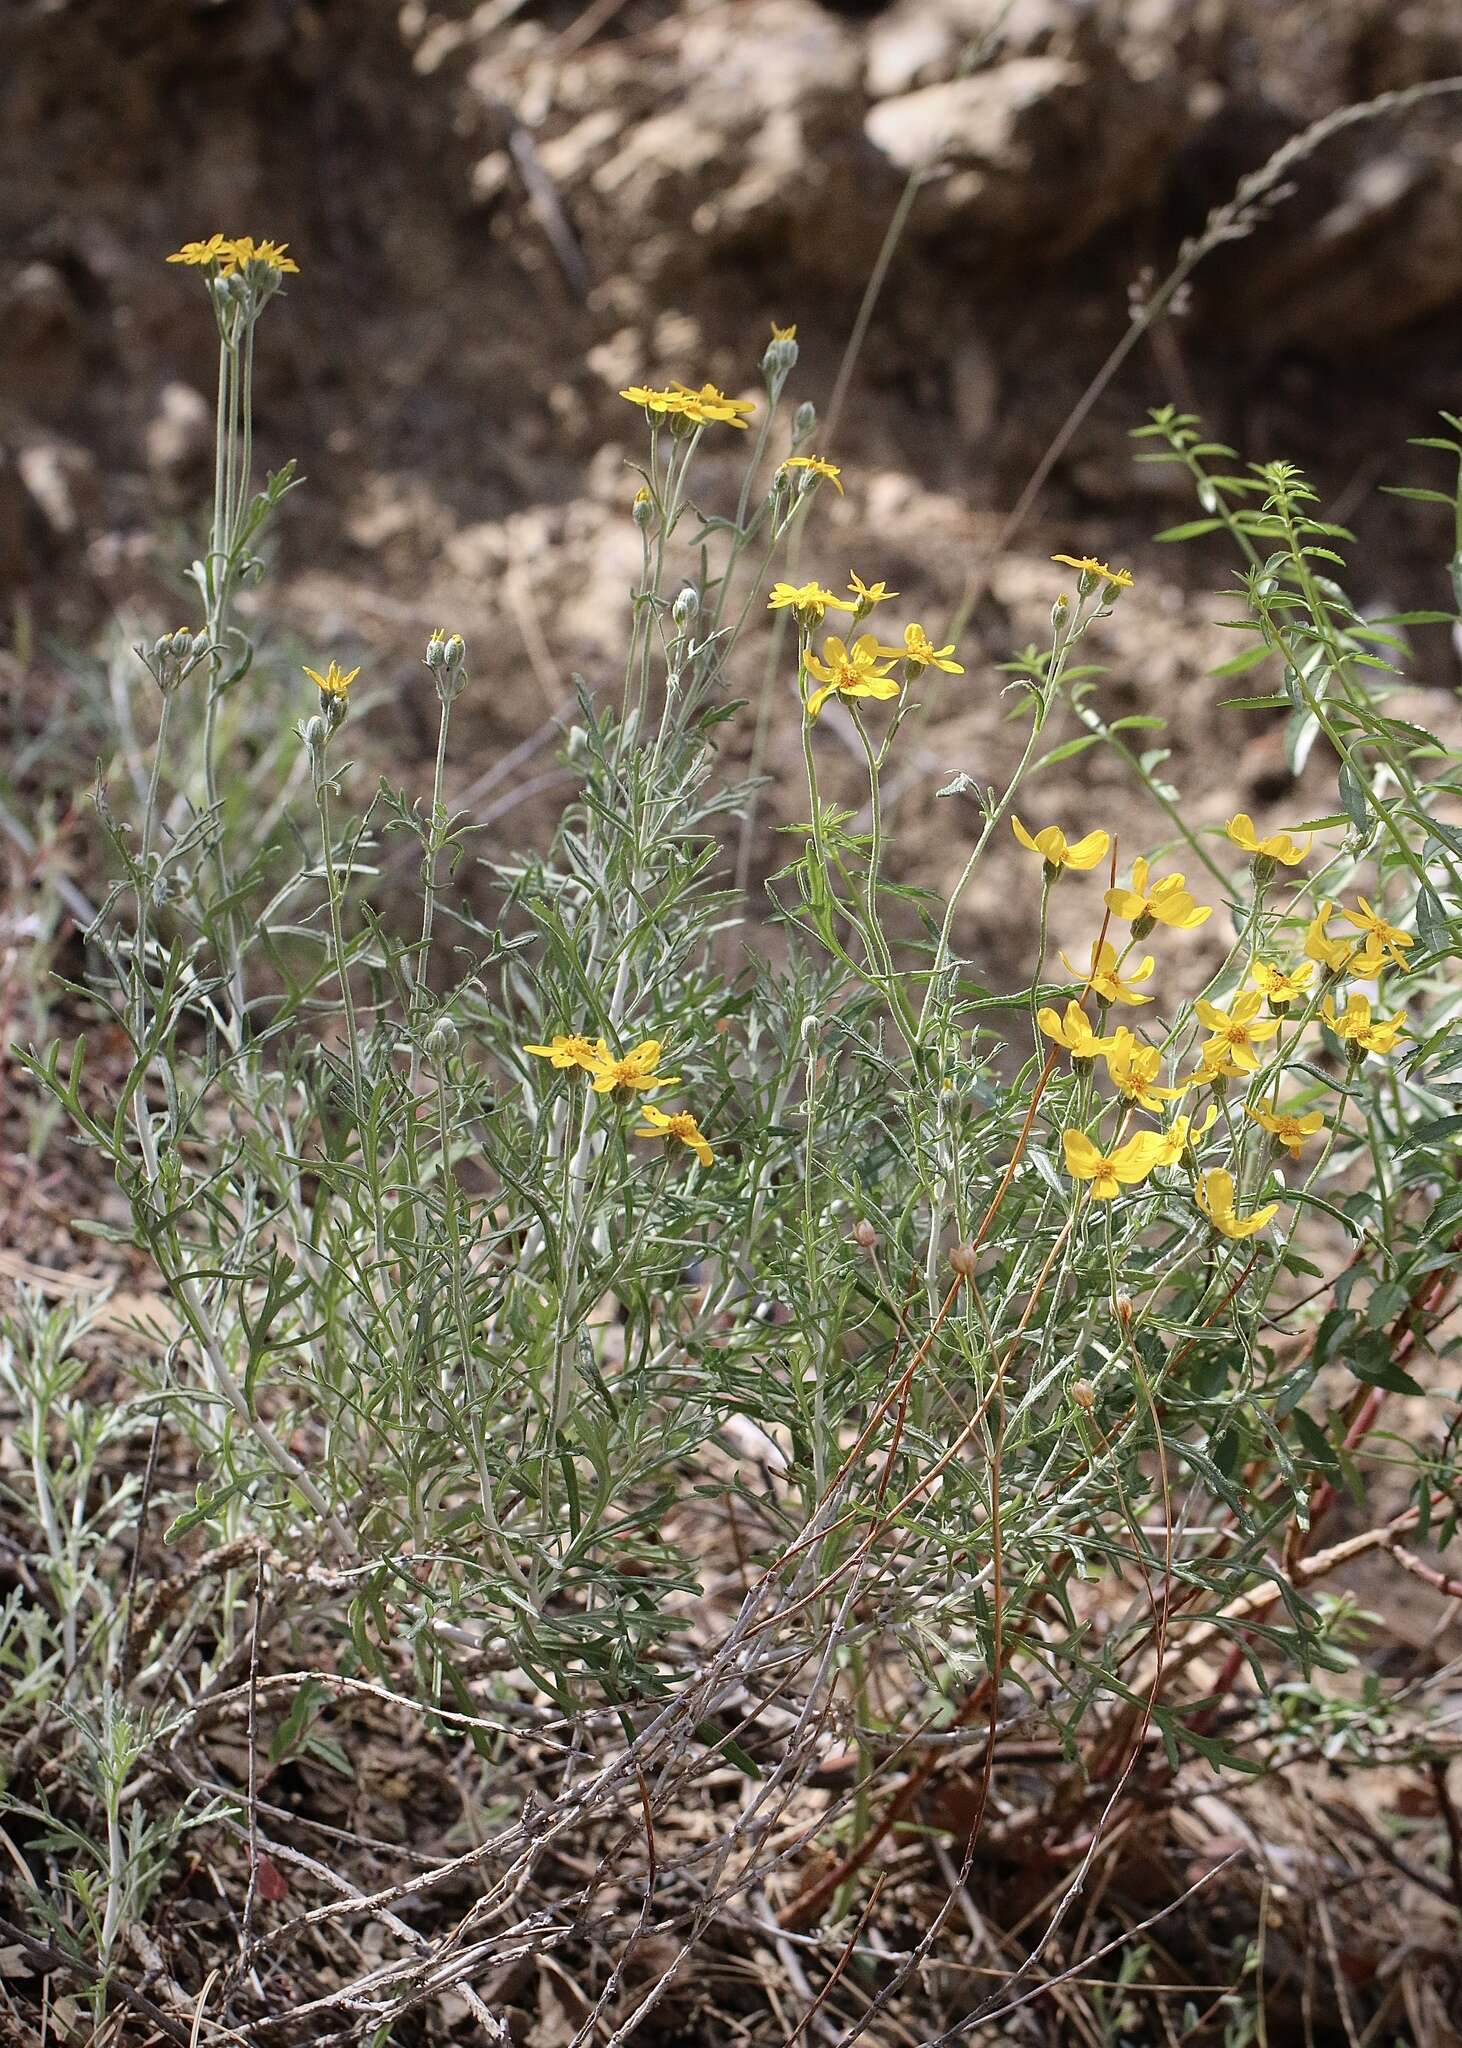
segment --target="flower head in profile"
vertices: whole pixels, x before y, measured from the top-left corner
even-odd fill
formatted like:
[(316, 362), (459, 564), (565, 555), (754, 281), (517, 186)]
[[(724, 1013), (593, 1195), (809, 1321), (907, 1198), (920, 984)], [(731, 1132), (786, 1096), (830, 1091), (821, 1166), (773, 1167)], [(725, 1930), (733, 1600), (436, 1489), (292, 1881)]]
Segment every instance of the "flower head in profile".
[(773, 585), (768, 604), (768, 610), (794, 609), (808, 625), (820, 624), (828, 609), (851, 610), (851, 606), (831, 591), (812, 581), (799, 586), (780, 580)]
[(1163, 1140), (1157, 1133), (1142, 1133), (1104, 1154), (1093, 1141), (1079, 1130), (1067, 1129), (1062, 1134), (1066, 1171), (1076, 1180), (1089, 1183), (1092, 1200), (1111, 1200), (1117, 1195), (1121, 1187), (1139, 1184), (1162, 1162)]
[(343, 706), (348, 697), (350, 687), (360, 672), (359, 666), (347, 672), (342, 671), (332, 658), (324, 675), (305, 665), (302, 671), (316, 686), (323, 697), (333, 700)]
[(1023, 847), (1041, 856), (1048, 870), (1056, 872), (1067, 869), (1077, 872), (1088, 872), (1104, 858), (1110, 845), (1110, 837), (1105, 831), (1094, 830), (1075, 842), (1069, 842), (1060, 827), (1046, 826), (1033, 835), (1027, 830), (1017, 814), (1012, 813), (1011, 822), (1014, 835)]
[(621, 390), (619, 396), (655, 415), (686, 419), (694, 425), (725, 424), (744, 430), (746, 425), (745, 415), (755, 411), (755, 403), (731, 399), (709, 383), (697, 390), (673, 380), (669, 387), (662, 389), (632, 385)]
[(1083, 971), (1062, 952), (1060, 957), (1072, 975), (1081, 980), (1104, 1002), (1136, 1007), (1151, 1002), (1152, 996), (1137, 992), (1140, 985), (1150, 979), (1155, 967), (1154, 956), (1146, 956), (1128, 973), (1119, 968), (1117, 951), (1109, 941), (1092, 944), (1089, 966)]
[(593, 1061), (589, 1069), (593, 1076), (593, 1093), (606, 1094), (621, 1090), (648, 1092), (681, 1080), (679, 1075), (663, 1075), (657, 1072), (662, 1046), (659, 1040), (644, 1040), (630, 1052), (621, 1056), (611, 1054), (604, 1039), (595, 1043)]
[(1256, 1048), (1275, 1036), (1281, 1026), (1276, 1018), (1259, 1016), (1264, 997), (1258, 992), (1251, 991), (1237, 996), (1227, 1011), (1201, 999), (1194, 1003), (1195, 1013), (1211, 1034), (1203, 1049), (1204, 1067), (1229, 1076), (1256, 1071), (1260, 1063)]
[(856, 602), (852, 608), (864, 615), (878, 605), (897, 597), (899, 593), (888, 588), (885, 581), (880, 579), (869, 586), (855, 573), (850, 571), (849, 591)]
[(1255, 959), (1250, 962), (1249, 973), (1256, 987), (1272, 1011), (1281, 1011), (1304, 996), (1307, 986), (1313, 978), (1313, 966), (1305, 962), (1292, 969), (1285, 969), (1274, 963)]
[(1230, 841), (1255, 858), (1264, 858), (1289, 866), (1296, 866), (1307, 857), (1313, 840), (1313, 834), (1309, 835), (1303, 848), (1288, 832), (1279, 832), (1260, 839), (1248, 814), (1238, 813), (1227, 823), (1225, 832)]
[(1110, 1048), (1114, 1042), (1110, 1037), (1098, 1036), (1080, 1003), (1074, 1000), (1067, 1003), (1063, 1014), (1050, 1007), (1038, 1009), (1036, 1022), (1041, 1032), (1067, 1051), (1073, 1060), (1093, 1060)]
[(1196, 1197), (1198, 1207), (1220, 1234), (1232, 1240), (1248, 1238), (1263, 1229), (1278, 1211), (1278, 1202), (1271, 1202), (1240, 1219), (1235, 1208), (1235, 1186), (1232, 1174), (1225, 1169), (1215, 1168), (1203, 1174), (1198, 1182)]
[(693, 1151), (703, 1167), (710, 1167), (714, 1158), (712, 1148), (699, 1128), (696, 1117), (690, 1112), (665, 1113), (651, 1104), (643, 1104), (639, 1111), (645, 1122), (633, 1133), (638, 1138), (661, 1138), (667, 1141), (677, 1141)]
[(887, 699), (898, 696), (901, 686), (888, 674), (888, 666), (873, 634), (864, 634), (849, 649), (840, 636), (830, 635), (824, 640), (821, 659), (809, 652), (805, 657), (805, 670), (821, 684), (807, 699), (806, 710), (809, 718), (815, 719), (829, 696), (834, 693), (853, 698)]
[(1341, 917), (1362, 932), (1362, 951), (1354, 970), (1369, 977), (1379, 972), (1382, 965), (1387, 962), (1404, 971), (1408, 964), (1405, 955), (1415, 944), (1412, 936), (1384, 919), (1363, 896), (1358, 896), (1355, 909), (1342, 909)]
[(903, 659), (915, 669), (933, 668), (949, 674), (965, 674), (964, 666), (952, 659), (955, 651), (954, 642), (940, 648), (934, 648), (922, 624), (913, 623), (905, 628), (903, 648), (885, 647), (884, 654), (896, 659)]
[(797, 328), (795, 323), (783, 326), (779, 325), (775, 321), (771, 323), (771, 332), (773, 341), (785, 341), (796, 340)]
[(1165, 1166), (1174, 1165), (1191, 1151), (1212, 1126), (1218, 1114), (1216, 1105), (1210, 1104), (1201, 1117), (1182, 1114), (1174, 1117), (1161, 1136), (1162, 1152), (1158, 1164)]
[(1117, 590), (1133, 587), (1133, 577), (1129, 571), (1122, 569), (1113, 569), (1103, 562), (1089, 556), (1079, 558), (1064, 554), (1055, 554), (1050, 559), (1055, 563), (1075, 569), (1083, 578), (1089, 578), (1094, 582), (1099, 579), (1110, 589)]
[(578, 1068), (591, 1073), (596, 1071), (601, 1058), (607, 1055), (602, 1041), (595, 1042), (582, 1035), (555, 1035), (547, 1045), (523, 1045), (522, 1050), (527, 1054), (548, 1059), (556, 1069)]
[(220, 266), (231, 260), (232, 242), (220, 233), (215, 233), (206, 240), (185, 242), (180, 248), (166, 257), (166, 263), (198, 267)]
[(1304, 1144), (1324, 1127), (1325, 1119), (1321, 1111), (1299, 1114), (1283, 1110), (1271, 1111), (1245, 1104), (1244, 1112), (1252, 1121), (1271, 1134), (1278, 1146), (1287, 1150), (1292, 1159), (1298, 1160)]
[(1399, 1038), (1406, 1035), (1404, 1009), (1398, 1009), (1389, 1019), (1373, 1013), (1369, 998), (1353, 990), (1348, 996), (1344, 1012), (1337, 1012), (1332, 998), (1326, 998), (1323, 1008), (1325, 1022), (1337, 1038), (1349, 1048), (1354, 1060), (1369, 1054), (1385, 1055), (1393, 1051)]
[(1113, 888), (1105, 892), (1104, 901), (1114, 914), (1143, 929), (1141, 936), (1155, 924), (1183, 930), (1196, 929), (1212, 915), (1211, 906), (1199, 906), (1188, 890), (1182, 874), (1169, 875), (1154, 883), (1149, 882), (1150, 868), (1147, 859), (1134, 859), (1131, 883), (1127, 889)]
[(256, 243), (252, 237), (235, 237), (228, 247), (232, 267), (241, 272), (254, 265), (284, 274), (298, 274), (298, 266), (287, 254), (288, 244), (265, 239)]
[(1333, 901), (1324, 900), (1307, 928), (1304, 952), (1306, 958), (1320, 965), (1332, 976), (1343, 973), (1360, 950), (1362, 942), (1358, 939), (1332, 939), (1328, 934), (1328, 922), (1335, 909)]
[(1161, 1110), (1163, 1104), (1179, 1098), (1184, 1092), (1184, 1088), (1158, 1085), (1157, 1077), (1161, 1070), (1162, 1056), (1160, 1047), (1143, 1044), (1127, 1027), (1120, 1027), (1105, 1049), (1106, 1066), (1112, 1085), (1127, 1102), (1155, 1113)]
[(786, 458), (779, 466), (778, 474), (791, 470), (803, 470), (810, 477), (825, 478), (830, 481), (839, 495), (844, 495), (840, 468), (825, 459), (810, 455), (796, 455)]

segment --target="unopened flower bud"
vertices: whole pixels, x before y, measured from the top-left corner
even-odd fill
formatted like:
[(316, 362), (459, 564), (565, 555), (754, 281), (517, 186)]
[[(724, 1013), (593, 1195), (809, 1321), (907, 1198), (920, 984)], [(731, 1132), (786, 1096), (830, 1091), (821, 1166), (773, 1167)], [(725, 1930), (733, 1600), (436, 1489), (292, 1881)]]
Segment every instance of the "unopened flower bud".
[(761, 361), (761, 369), (769, 384), (780, 387), (798, 360), (799, 350), (796, 340), (790, 336), (775, 336), (768, 345)]
[(793, 422), (793, 437), (795, 442), (799, 444), (807, 439), (814, 432), (817, 422), (817, 408), (809, 401), (805, 401), (797, 407)]
[(301, 736), (306, 748), (312, 755), (317, 754), (325, 744), (329, 736), (329, 730), (323, 717), (316, 715), (307, 720), (300, 728)]
[(1130, 1296), (1120, 1292), (1116, 1297), (1114, 1306), (1119, 1322), (1124, 1330), (1130, 1329), (1134, 1311), (1134, 1305)]
[(952, 1249), (949, 1256), (949, 1262), (952, 1270), (960, 1280), (971, 1278), (976, 1271), (978, 1255), (974, 1246), (969, 1244), (962, 1244)]
[(439, 1016), (434, 1023), (425, 1038), (425, 1050), (428, 1058), (436, 1065), (443, 1065), (457, 1053), (460, 1043), (460, 1035), (456, 1027), (449, 1017)]
[(171, 647), (175, 658), (182, 660), (187, 658), (192, 654), (194, 637), (187, 627), (179, 627), (171, 637)]
[(694, 588), (687, 586), (680, 591), (675, 600), (672, 609), (672, 618), (677, 629), (682, 633), (686, 632), (696, 619), (700, 610), (699, 596)]
[(871, 1253), (878, 1245), (878, 1235), (872, 1224), (865, 1218), (856, 1223), (851, 1234), (854, 1242), (866, 1253)]
[(1084, 1411), (1089, 1412), (1094, 1408), (1096, 1396), (1094, 1387), (1088, 1380), (1081, 1378), (1072, 1383), (1069, 1391), (1072, 1401)]
[(637, 527), (644, 531), (650, 526), (654, 516), (654, 501), (648, 488), (643, 486), (636, 493), (632, 506), (632, 517)]

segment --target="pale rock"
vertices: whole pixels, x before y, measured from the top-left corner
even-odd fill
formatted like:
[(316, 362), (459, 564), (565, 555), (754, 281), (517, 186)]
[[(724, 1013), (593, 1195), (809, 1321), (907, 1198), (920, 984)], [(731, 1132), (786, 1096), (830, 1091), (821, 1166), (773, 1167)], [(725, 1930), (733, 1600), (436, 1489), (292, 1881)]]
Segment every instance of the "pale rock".
[(23, 486), (56, 541), (73, 541), (80, 538), (87, 516), (94, 510), (97, 493), (96, 464), (90, 453), (79, 446), (53, 437), (38, 437), (27, 442), (18, 452), (17, 467)]
[(208, 402), (193, 386), (174, 380), (163, 387), (154, 413), (146, 428), (144, 443), (147, 466), (154, 479), (173, 497), (183, 496), (205, 474), (214, 444), (214, 413)]

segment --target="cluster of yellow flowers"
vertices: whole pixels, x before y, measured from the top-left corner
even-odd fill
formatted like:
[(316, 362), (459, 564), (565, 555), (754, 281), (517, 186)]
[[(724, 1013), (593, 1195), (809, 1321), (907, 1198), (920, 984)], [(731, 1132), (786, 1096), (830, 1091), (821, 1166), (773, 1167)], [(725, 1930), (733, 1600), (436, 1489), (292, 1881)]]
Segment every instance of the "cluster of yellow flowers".
[(248, 271), (252, 265), (262, 266), (282, 274), (298, 274), (298, 265), (286, 253), (289, 245), (268, 240), (256, 241), (250, 236), (228, 237), (215, 233), (205, 241), (189, 241), (165, 259), (168, 263), (204, 268), (214, 275), (224, 277)]
[[(884, 700), (898, 696), (903, 685), (892, 673), (895, 663), (903, 662), (905, 681), (929, 667), (950, 674), (964, 674), (963, 665), (954, 660), (954, 644), (935, 648), (922, 624), (912, 623), (904, 628), (902, 646), (884, 646), (873, 633), (862, 634), (849, 646), (840, 635), (826, 635), (820, 656), (805, 647), (802, 664), (804, 676), (819, 685), (805, 697), (805, 715), (814, 720), (830, 695)], [(805, 632), (822, 622), (829, 610), (846, 611), (858, 622), (880, 605), (899, 596), (881, 579), (869, 585), (853, 572), (843, 597), (814, 580), (798, 586), (784, 581), (774, 583), (767, 608), (794, 611)]]
[[(1087, 995), (1095, 995), (1103, 1020), (1112, 1005), (1141, 1006), (1152, 999), (1139, 988), (1154, 972), (1151, 954), (1129, 969), (1126, 963), (1130, 947), (1159, 924), (1178, 930), (1197, 929), (1212, 915), (1211, 907), (1197, 904), (1180, 873), (1152, 882), (1149, 861), (1135, 860), (1129, 887), (1110, 887), (1103, 898), (1110, 913), (1128, 922), (1132, 937), (1121, 955), (1105, 938), (1093, 944), (1085, 972), (1061, 954), (1064, 964), (1086, 986), (1081, 999), (1036, 1011), (1037, 1027), (1082, 1070), (1104, 1061), (1109, 1082), (1128, 1115), (1139, 1109), (1157, 1115), (1191, 1090), (1206, 1088), (1221, 1097), (1231, 1079), (1246, 1079), (1261, 1068), (1263, 1048), (1281, 1032), (1291, 1006), (1305, 999), (1318, 967), (1332, 982), (1348, 972), (1372, 980), (1390, 966), (1404, 970), (1414, 939), (1384, 918), (1363, 895), (1340, 914), (1357, 936), (1334, 939), (1328, 930), (1336, 905), (1325, 900), (1307, 929), (1303, 960), (1290, 966), (1255, 956), (1249, 963), (1244, 982), (1225, 1008), (1199, 998), (1193, 1012), (1207, 1033), (1196, 1070), (1173, 1087), (1159, 1084), (1162, 1048), (1144, 1043), (1125, 1025), (1105, 1034), (1086, 1014)], [(1180, 1115), (1164, 1131), (1139, 1133), (1105, 1151), (1078, 1128), (1062, 1132), (1066, 1170), (1098, 1200), (1112, 1200), (1124, 1186), (1140, 1185), (1155, 1169), (1189, 1158), (1194, 1141), (1212, 1127), (1218, 1108), (1211, 1102), (1202, 1123)], [(1351, 989), (1341, 1011), (1326, 993), (1319, 1014), (1353, 1061), (1391, 1052), (1405, 1031), (1405, 1011), (1375, 1015), (1368, 995)], [(1011, 827), (1018, 842), (1042, 860), (1048, 887), (1065, 872), (1089, 872), (1109, 853), (1110, 835), (1098, 829), (1073, 842), (1054, 824), (1033, 833), (1013, 814)], [(1252, 1237), (1278, 1212), (1275, 1202), (1240, 1216), (1232, 1173), (1215, 1168), (1196, 1177), (1195, 1202), (1217, 1232), (1230, 1239)], [(1325, 1116), (1278, 1105), (1244, 1105), (1244, 1113), (1293, 1159), (1325, 1126)], [(1297, 866), (1310, 849), (1284, 831), (1260, 839), (1249, 816), (1239, 813), (1226, 826), (1227, 837), (1257, 861)]]
[(635, 385), (622, 389), (619, 396), (643, 408), (649, 415), (685, 421), (696, 426), (723, 424), (745, 431), (746, 417), (756, 410), (754, 402), (732, 399), (708, 382), (697, 390), (673, 379), (668, 388), (660, 389)]
[[(549, 1061), (556, 1069), (584, 1071), (591, 1075), (593, 1093), (629, 1099), (678, 1082), (681, 1076), (660, 1074), (661, 1040), (648, 1039), (623, 1055), (612, 1054), (604, 1038), (593, 1040), (578, 1034), (556, 1035), (547, 1045), (523, 1045), (523, 1052)], [(650, 1103), (638, 1102), (635, 1109), (645, 1122), (633, 1132), (636, 1137), (679, 1141), (694, 1153), (702, 1166), (711, 1166), (715, 1154), (691, 1112), (666, 1113)]]

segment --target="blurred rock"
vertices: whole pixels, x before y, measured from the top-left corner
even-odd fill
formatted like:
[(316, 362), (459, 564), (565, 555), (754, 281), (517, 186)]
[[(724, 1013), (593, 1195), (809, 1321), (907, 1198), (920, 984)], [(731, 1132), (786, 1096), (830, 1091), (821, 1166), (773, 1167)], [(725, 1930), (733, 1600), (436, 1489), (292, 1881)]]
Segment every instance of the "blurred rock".
[(38, 436), (22, 444), (16, 461), (20, 479), (53, 542), (77, 544), (83, 539), (85, 526), (95, 511), (98, 497), (97, 469), (94, 457), (85, 448), (53, 436)]
[(71, 290), (61, 272), (49, 263), (37, 261), (24, 264), (0, 290), (0, 379), (6, 399), (38, 418), (53, 419), (62, 416), (78, 395), (84, 368), (82, 315)]
[(189, 385), (175, 380), (162, 387), (156, 411), (146, 427), (145, 450), (148, 469), (167, 499), (175, 504), (187, 501), (207, 478), (212, 460), (214, 440), (214, 411), (202, 394)]

